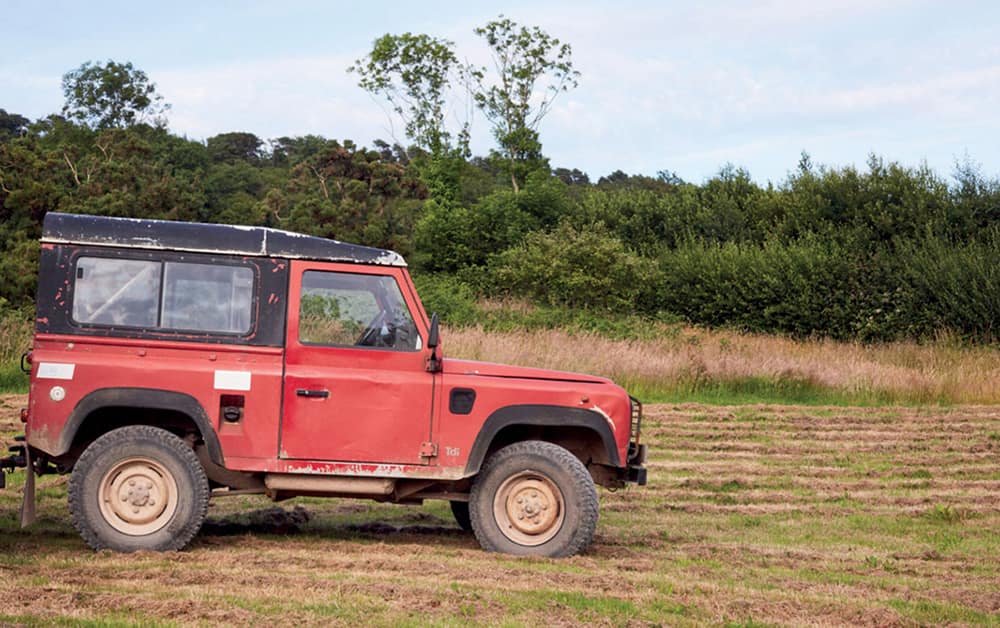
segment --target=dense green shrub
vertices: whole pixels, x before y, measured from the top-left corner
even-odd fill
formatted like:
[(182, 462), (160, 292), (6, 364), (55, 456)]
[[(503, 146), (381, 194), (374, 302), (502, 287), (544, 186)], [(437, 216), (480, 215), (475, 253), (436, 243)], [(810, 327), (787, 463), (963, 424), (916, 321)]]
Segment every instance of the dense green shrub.
[(526, 296), (544, 303), (623, 312), (652, 309), (657, 279), (654, 264), (629, 250), (600, 224), (586, 230), (579, 230), (567, 223), (563, 223), (551, 233), (538, 231), (528, 234), (524, 242), (505, 251), (494, 259), (489, 270), (493, 287), (498, 293)]
[(956, 244), (944, 238), (930, 237), (920, 241), (900, 244), (899, 254), (906, 262), (904, 277), (915, 293), (915, 301), (920, 304), (921, 330), (926, 333), (943, 330), (952, 330), (970, 338), (993, 341), (997, 339), (1000, 322), (1000, 232), (995, 226), (979, 240)]
[(454, 272), (466, 267), (486, 265), (491, 257), (521, 241), (528, 232), (554, 224), (559, 216), (567, 213), (568, 201), (564, 183), (553, 177), (531, 177), (522, 191), (518, 193), (505, 189), (500, 189), (488, 194), (471, 207), (465, 207), (452, 202), (440, 202), (434, 199), (426, 203), (423, 216), (417, 224), (415, 232), (417, 254), (414, 260), (418, 267), (435, 272)]
[(413, 273), (413, 279), (422, 302), (427, 313), (437, 313), (442, 323), (458, 326), (474, 325), (478, 322), (477, 295), (473, 288), (454, 275), (419, 273)]
[(800, 335), (821, 333), (842, 337), (850, 336), (854, 323), (854, 297), (858, 289), (857, 266), (847, 251), (833, 242), (805, 241), (791, 245), (770, 242), (762, 246), (732, 243), (719, 244), (692, 241), (662, 255), (659, 260), (661, 282), (656, 301), (665, 310), (683, 315), (689, 320), (702, 324), (734, 326), (753, 331), (778, 331)]

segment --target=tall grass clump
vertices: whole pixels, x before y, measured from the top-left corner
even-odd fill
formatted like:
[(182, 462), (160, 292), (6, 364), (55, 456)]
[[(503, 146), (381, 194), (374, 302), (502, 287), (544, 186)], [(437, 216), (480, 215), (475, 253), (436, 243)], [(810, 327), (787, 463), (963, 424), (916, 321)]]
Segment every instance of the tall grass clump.
[(15, 392), (27, 392), (28, 378), (20, 369), (20, 361), (22, 354), (31, 347), (33, 330), (31, 321), (27, 314), (18, 310), (0, 310), (0, 391)]

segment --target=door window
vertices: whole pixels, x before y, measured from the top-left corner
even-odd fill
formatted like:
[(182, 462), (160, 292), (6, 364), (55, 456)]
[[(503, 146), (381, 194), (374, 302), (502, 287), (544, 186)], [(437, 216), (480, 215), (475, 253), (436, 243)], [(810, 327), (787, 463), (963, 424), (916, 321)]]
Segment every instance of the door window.
[(394, 278), (390, 276), (316, 271), (306, 271), (303, 275), (299, 314), (299, 340), (306, 344), (371, 347), (415, 352), (423, 346), (411, 315)]

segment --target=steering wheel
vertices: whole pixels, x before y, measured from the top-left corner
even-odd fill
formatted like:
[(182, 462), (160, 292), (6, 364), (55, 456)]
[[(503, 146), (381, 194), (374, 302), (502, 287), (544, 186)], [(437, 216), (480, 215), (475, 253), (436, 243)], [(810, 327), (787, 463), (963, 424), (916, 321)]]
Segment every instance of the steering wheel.
[(385, 323), (387, 316), (386, 312), (382, 309), (368, 325), (355, 344), (358, 346), (380, 346), (381, 334), (381, 330)]

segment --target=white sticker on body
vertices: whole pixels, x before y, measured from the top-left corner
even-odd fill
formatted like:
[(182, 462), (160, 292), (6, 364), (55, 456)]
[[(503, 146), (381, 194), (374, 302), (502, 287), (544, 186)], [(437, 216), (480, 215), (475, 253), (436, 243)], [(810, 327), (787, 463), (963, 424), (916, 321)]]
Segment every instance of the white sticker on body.
[(228, 390), (247, 391), (251, 390), (251, 372), (247, 371), (232, 371), (218, 370), (214, 372), (214, 388), (217, 390)]
[(42, 379), (73, 380), (75, 369), (75, 364), (39, 362), (36, 378)]

